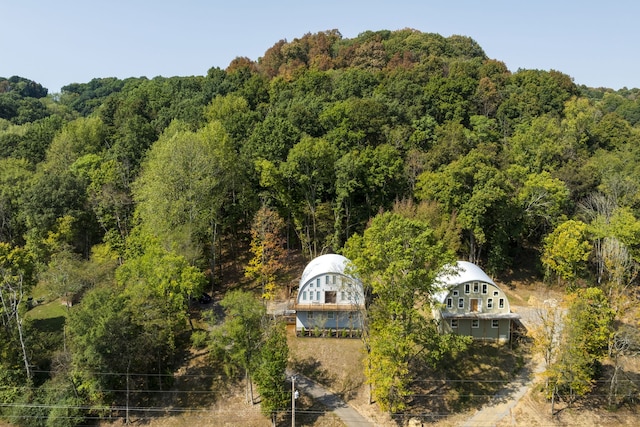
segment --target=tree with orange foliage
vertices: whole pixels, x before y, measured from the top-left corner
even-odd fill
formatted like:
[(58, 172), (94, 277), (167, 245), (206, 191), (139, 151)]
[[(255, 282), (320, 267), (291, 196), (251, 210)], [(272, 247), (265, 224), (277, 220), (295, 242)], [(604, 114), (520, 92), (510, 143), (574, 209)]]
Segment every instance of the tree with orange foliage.
[(262, 206), (255, 215), (252, 226), (251, 232), (252, 238), (250, 250), (253, 256), (245, 270), (245, 276), (256, 280), (261, 286), (263, 299), (268, 300), (275, 298), (276, 284), (276, 276), (283, 267), (283, 262), (286, 255), (282, 233), (284, 226), (284, 222), (276, 212), (265, 206)]

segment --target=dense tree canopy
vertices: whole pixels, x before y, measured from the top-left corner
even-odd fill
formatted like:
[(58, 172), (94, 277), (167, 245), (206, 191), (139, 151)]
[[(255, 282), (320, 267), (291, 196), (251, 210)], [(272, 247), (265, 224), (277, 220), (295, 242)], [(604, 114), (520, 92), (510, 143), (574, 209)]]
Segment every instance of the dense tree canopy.
[[(272, 290), (283, 251), (296, 251), (308, 258), (331, 251), (349, 251), (366, 274), (377, 300), (372, 320), (401, 316), (406, 323), (372, 321), (371, 361), (397, 370), (396, 375), (377, 378), (378, 390), (397, 385), (397, 394), (380, 397), (391, 410), (403, 407), (410, 357), (424, 339), (405, 329), (418, 313), (393, 311), (425, 303), (432, 272), (454, 258), (471, 260), (496, 273), (532, 266), (571, 287), (601, 286), (609, 299), (637, 286), (635, 274), (640, 257), (640, 91), (581, 87), (560, 71), (523, 69), (511, 72), (501, 60), (489, 58), (474, 39), (405, 29), (366, 32), (346, 39), (335, 29), (277, 42), (257, 60), (236, 57), (225, 70), (213, 67), (200, 77), (104, 78), (65, 85), (57, 96), (25, 77), (0, 78), (0, 244), (9, 252), (30, 259), (33, 276), (57, 294), (74, 293), (81, 305), (69, 309), (70, 346), (39, 351), (28, 322), (22, 322), (32, 282), (17, 290), (15, 260), (7, 255), (2, 293), (12, 303), (1, 311), (4, 320), (0, 350), (0, 370), (0, 416), (5, 401), (59, 399), (88, 404), (121, 403), (122, 395), (104, 397), (101, 390), (123, 386), (91, 375), (100, 369), (152, 371), (151, 365), (132, 365), (147, 343), (153, 351), (153, 369), (170, 369), (180, 333), (189, 334), (189, 297), (201, 294), (206, 279), (216, 292), (248, 267), (253, 273), (236, 285)], [(31, 358), (47, 365), (57, 350), (64, 350), (67, 370), (38, 379), (35, 389), (49, 380), (60, 388), (61, 395), (34, 394), (18, 387)], [(257, 384), (270, 394), (269, 412), (281, 405), (281, 390), (271, 375), (285, 352), (276, 329), (262, 340), (273, 344), (273, 360), (255, 368)], [(121, 339), (118, 349), (126, 358), (117, 359), (97, 341), (116, 338)], [(388, 347), (394, 335), (408, 338), (401, 345)], [(610, 305), (629, 311), (634, 300)], [(397, 258), (391, 266), (381, 264), (385, 254)], [(87, 394), (72, 392), (79, 380)], [(401, 285), (386, 289), (381, 278)], [(411, 247), (419, 252), (398, 252), (398, 247)]]

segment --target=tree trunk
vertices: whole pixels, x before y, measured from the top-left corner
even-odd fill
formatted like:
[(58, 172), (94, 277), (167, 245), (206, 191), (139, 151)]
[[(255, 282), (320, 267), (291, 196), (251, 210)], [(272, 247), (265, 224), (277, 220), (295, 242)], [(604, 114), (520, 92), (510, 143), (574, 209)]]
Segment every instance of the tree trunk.
[(619, 372), (621, 368), (620, 364), (618, 363), (618, 359), (616, 356), (614, 366), (614, 370), (613, 374), (611, 378), (608, 396), (608, 403), (611, 408), (616, 403), (615, 398), (617, 395), (618, 382), (618, 378)]
[(249, 403), (254, 404), (253, 391), (252, 383), (250, 374), (248, 368), (245, 368), (245, 394), (246, 402)]
[(216, 249), (217, 231), (218, 225), (216, 221), (212, 225), (212, 229), (213, 233), (212, 237), (211, 256), (210, 269), (211, 267), (211, 293), (213, 294), (215, 290), (215, 284), (216, 262)]
[(20, 341), (22, 349), (24, 363), (25, 365), (25, 371), (28, 379), (32, 379), (32, 373), (31, 373), (27, 354), (22, 329), (22, 321), (19, 317), (19, 313), (18, 306), (16, 306), (15, 313), (16, 320), (19, 336)]

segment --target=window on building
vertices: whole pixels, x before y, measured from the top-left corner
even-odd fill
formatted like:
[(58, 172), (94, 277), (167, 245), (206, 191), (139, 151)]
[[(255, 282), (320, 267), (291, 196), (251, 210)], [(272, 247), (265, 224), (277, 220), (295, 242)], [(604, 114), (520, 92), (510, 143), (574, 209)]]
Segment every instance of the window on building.
[(330, 319), (334, 319), (335, 317), (335, 312), (329, 311), (331, 312), (327, 312), (327, 318)]
[(499, 320), (497, 319), (493, 319), (492, 322), (492, 328), (499, 328)]
[(498, 296), (499, 294), (499, 292), (498, 291), (494, 291), (493, 294), (493, 296)]
[(302, 298), (302, 300), (307, 300), (307, 291), (303, 291)]
[(499, 308), (502, 308), (500, 309), (504, 308), (504, 298), (500, 298), (499, 301)]
[(467, 283), (465, 285), (465, 294), (469, 294), (470, 292), (470, 285), (471, 284)]
[(343, 291), (340, 293), (341, 297), (340, 296), (341, 301), (345, 301), (347, 298), (347, 293), (344, 291)]
[(330, 303), (335, 304), (336, 302), (336, 291), (325, 291), (324, 296), (325, 300), (323, 301), (326, 303)]
[(447, 298), (446, 304), (447, 308), (452, 308), (452, 298)]
[(309, 294), (310, 298), (308, 299), (313, 300), (314, 298), (314, 291), (310, 291)]
[(477, 319), (472, 319), (472, 328), (479, 328), (479, 320)]
[(472, 312), (477, 312), (481, 310), (481, 299), (473, 298), (471, 300), (470, 298), (469, 310)]
[(479, 293), (479, 284), (478, 282), (474, 282), (473, 285), (473, 292), (475, 293)]
[(453, 329), (457, 329), (458, 327), (458, 319), (451, 319), (451, 328)]
[(314, 317), (314, 312), (307, 312), (307, 319), (313, 319)]
[(458, 290), (454, 290), (453, 292), (453, 296), (458, 296), (459, 294)]
[(488, 285), (485, 283), (483, 283), (482, 286), (482, 294), (487, 294), (488, 292)]
[(459, 308), (463, 309), (464, 307), (464, 298), (459, 298), (458, 301), (458, 308)]
[(492, 298), (488, 298), (487, 301), (487, 307), (488, 309), (492, 309), (493, 307), (493, 300)]
[(327, 275), (325, 277), (325, 283), (328, 284), (330, 283), (330, 277), (331, 276)]
[(332, 277), (332, 283), (335, 284), (336, 282), (336, 277), (334, 274)]
[(316, 291), (316, 298), (319, 302), (320, 298), (320, 291)]
[(316, 283), (319, 288), (321, 284), (321, 279), (319, 277), (316, 279)]

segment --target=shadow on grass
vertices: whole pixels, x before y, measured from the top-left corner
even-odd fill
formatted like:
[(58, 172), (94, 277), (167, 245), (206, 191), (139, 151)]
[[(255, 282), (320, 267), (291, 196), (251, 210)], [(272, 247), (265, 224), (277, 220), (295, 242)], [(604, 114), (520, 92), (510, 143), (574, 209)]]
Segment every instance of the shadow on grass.
[(522, 349), (512, 350), (508, 345), (474, 342), (467, 351), (458, 355), (454, 358), (442, 362), (438, 369), (434, 370), (424, 366), (414, 366), (417, 380), (411, 386), (413, 397), (409, 403), (407, 413), (420, 419), (426, 423), (438, 422), (450, 415), (474, 408), (478, 408), (490, 401), (496, 402), (507, 398), (515, 385), (510, 382), (522, 375), (527, 376), (525, 362)]
[(66, 320), (64, 316), (59, 316), (50, 318), (36, 319), (32, 320), (33, 326), (38, 330), (42, 332), (57, 332), (62, 331)]
[(304, 359), (296, 359), (291, 362), (291, 369), (295, 372), (300, 373), (320, 384), (330, 387), (333, 383), (335, 379), (326, 369), (322, 367), (321, 362), (310, 356)]

